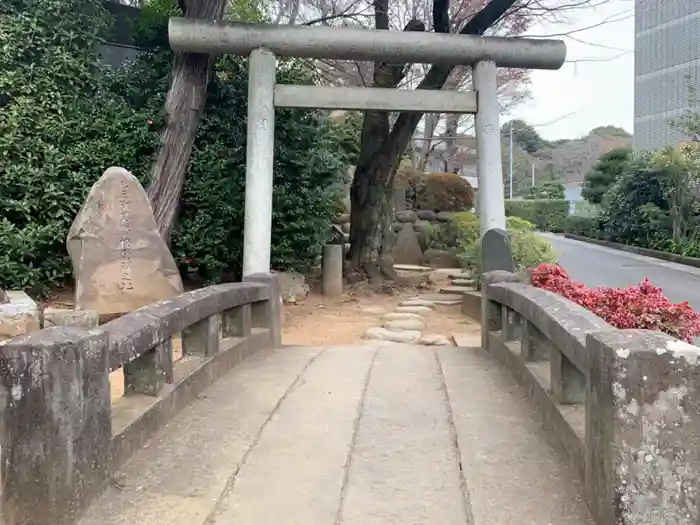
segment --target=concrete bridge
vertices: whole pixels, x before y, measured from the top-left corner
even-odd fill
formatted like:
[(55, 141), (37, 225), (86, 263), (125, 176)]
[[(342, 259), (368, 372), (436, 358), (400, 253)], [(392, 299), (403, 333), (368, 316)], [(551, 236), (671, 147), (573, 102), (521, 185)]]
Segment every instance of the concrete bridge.
[[(242, 283), (213, 286), (142, 308), (93, 330), (52, 328), (8, 341), (0, 352), (5, 399), (2, 440), (2, 516), (4, 525), (216, 524), (341, 524), (614, 525), (696, 525), (700, 519), (700, 411), (698, 349), (657, 333), (618, 330), (560, 297), (518, 282), (513, 273), (487, 273), (483, 301), (483, 338), (461, 347), (440, 349), (387, 343), (350, 347), (282, 347), (280, 343), (280, 301), (274, 276), (255, 274)], [(123, 367), (126, 396), (117, 402), (110, 402), (109, 372)], [(186, 358), (172, 365), (169, 344), (180, 333)]]

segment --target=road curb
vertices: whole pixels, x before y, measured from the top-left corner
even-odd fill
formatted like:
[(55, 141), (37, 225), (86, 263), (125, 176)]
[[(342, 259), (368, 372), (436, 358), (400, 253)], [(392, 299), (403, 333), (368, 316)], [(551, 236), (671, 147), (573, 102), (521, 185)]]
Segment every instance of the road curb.
[(700, 258), (690, 257), (674, 254), (633, 246), (627, 245), (571, 234), (564, 234), (564, 237), (570, 239), (606, 247), (620, 251), (649, 257), (692, 267), (700, 268)]

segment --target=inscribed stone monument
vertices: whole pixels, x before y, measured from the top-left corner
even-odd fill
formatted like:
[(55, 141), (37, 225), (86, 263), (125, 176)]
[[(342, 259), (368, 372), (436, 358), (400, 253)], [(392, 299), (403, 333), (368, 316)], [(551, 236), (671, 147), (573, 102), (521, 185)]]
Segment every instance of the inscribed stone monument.
[(182, 281), (176, 264), (156, 225), (148, 197), (138, 180), (128, 170), (111, 166), (93, 186), (86, 200), (72, 225), (67, 238), (67, 248), (72, 261), (76, 285), (76, 310), (97, 310), (103, 319), (129, 312), (151, 303), (182, 293)]
[(497, 228), (488, 230), (484, 235), (481, 244), (482, 272), (484, 273), (501, 270), (513, 273), (515, 269), (508, 232), (502, 229)]

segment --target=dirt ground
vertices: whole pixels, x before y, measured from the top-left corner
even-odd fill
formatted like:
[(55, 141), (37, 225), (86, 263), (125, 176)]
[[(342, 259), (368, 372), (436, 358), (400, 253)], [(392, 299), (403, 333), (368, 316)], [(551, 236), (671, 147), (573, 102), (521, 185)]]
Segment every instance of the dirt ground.
[[(368, 328), (381, 325), (380, 317), (385, 313), (392, 312), (401, 300), (416, 296), (419, 292), (409, 289), (390, 295), (375, 293), (368, 291), (353, 291), (337, 298), (322, 297), (318, 292), (312, 291), (303, 302), (295, 305), (285, 305), (285, 319), (282, 337), (283, 345), (330, 345), (357, 344), (363, 341), (363, 334)], [(468, 331), (472, 325), (461, 312), (459, 306), (438, 306), (434, 311), (425, 316), (427, 327), (425, 332), (445, 335), (450, 340), (453, 333)]]
[[(384, 293), (372, 290), (367, 287), (351, 286), (343, 296), (332, 298), (323, 297), (317, 290), (311, 290), (306, 299), (296, 304), (284, 305), (284, 321), (282, 341), (286, 345), (337, 345), (360, 344), (364, 341), (363, 334), (368, 328), (381, 325), (381, 316), (385, 313), (392, 312), (400, 301), (424, 293), (437, 293), (438, 289), (391, 289)], [(427, 327), (424, 333), (442, 334), (452, 341), (452, 335), (457, 332), (470, 332), (479, 329), (476, 324), (466, 319), (457, 306), (439, 306), (425, 316)], [(57, 293), (46, 302), (46, 306), (58, 308), (73, 308), (73, 290), (65, 290)], [(110, 374), (112, 400), (123, 396), (123, 374), (121, 369)], [(175, 336), (173, 343), (173, 357), (176, 361), (182, 357), (180, 338)]]

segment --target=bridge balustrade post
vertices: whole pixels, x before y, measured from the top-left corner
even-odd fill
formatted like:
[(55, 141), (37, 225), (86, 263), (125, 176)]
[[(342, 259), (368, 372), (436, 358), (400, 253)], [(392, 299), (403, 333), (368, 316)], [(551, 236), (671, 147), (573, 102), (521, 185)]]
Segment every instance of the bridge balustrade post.
[(586, 399), (586, 378), (582, 372), (560, 351), (550, 343), (550, 381), (552, 393), (557, 400), (562, 404), (576, 404), (585, 403)]
[(258, 282), (263, 283), (269, 286), (271, 290), (271, 295), (268, 300), (251, 303), (251, 324), (253, 328), (257, 327), (270, 329), (272, 336), (272, 346), (275, 347), (281, 346), (281, 330), (283, 318), (282, 300), (279, 285), (279, 280), (277, 275), (266, 273), (244, 276), (243, 282)]
[(502, 337), (504, 341), (508, 342), (518, 340), (519, 335), (521, 319), (519, 314), (505, 305), (502, 305), (502, 319), (501, 323)]
[(157, 396), (165, 385), (174, 382), (174, 376), (172, 352), (172, 339), (168, 340), (156, 345), (124, 365), (124, 395), (139, 394), (153, 396)]
[(111, 453), (111, 414), (108, 366), (108, 336), (105, 332), (84, 330), (72, 327), (55, 327), (12, 339), (0, 347), (0, 372), (4, 394), (4, 421), (2, 427), (2, 505), (3, 525), (68, 525), (100, 490), (107, 478)]
[(481, 315), (482, 337), (482, 348), (488, 351), (488, 335), (489, 331), (497, 331), (502, 329), (503, 324), (502, 309), (502, 305), (489, 299), (488, 294), (488, 289), (489, 285), (506, 282), (519, 282), (518, 276), (514, 273), (502, 270), (488, 271), (483, 276), (484, 285), (481, 292)]
[(219, 352), (219, 340), (220, 316), (217, 314), (204, 319), (183, 330), (182, 335), (183, 353), (187, 355), (199, 355), (209, 357), (214, 355)]
[(550, 353), (557, 350), (552, 350), (551, 345), (544, 334), (529, 321), (523, 320), (520, 333), (521, 349), (521, 355), (524, 361), (529, 362), (534, 362), (547, 361), (550, 357)]
[(616, 330), (588, 334), (586, 342), (590, 363), (586, 409), (586, 469), (585, 484), (588, 502), (597, 524), (696, 524), (700, 516), (700, 390), (700, 348), (674, 339), (664, 334), (642, 330)]
[(223, 337), (248, 337), (251, 333), (252, 325), (251, 304), (245, 304), (223, 312), (221, 313), (222, 333)]

